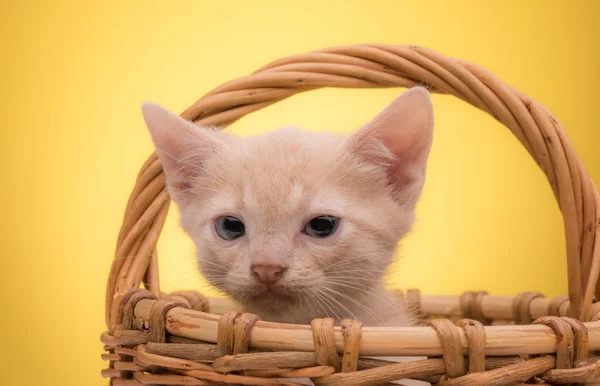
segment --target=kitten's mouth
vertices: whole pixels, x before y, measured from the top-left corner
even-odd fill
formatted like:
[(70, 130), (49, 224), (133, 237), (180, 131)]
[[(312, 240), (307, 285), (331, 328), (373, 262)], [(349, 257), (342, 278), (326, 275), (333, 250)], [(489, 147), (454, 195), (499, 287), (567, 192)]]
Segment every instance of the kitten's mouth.
[(254, 298), (269, 299), (289, 300), (291, 298), (291, 294), (285, 288), (280, 286), (275, 286), (267, 285), (253, 296)]

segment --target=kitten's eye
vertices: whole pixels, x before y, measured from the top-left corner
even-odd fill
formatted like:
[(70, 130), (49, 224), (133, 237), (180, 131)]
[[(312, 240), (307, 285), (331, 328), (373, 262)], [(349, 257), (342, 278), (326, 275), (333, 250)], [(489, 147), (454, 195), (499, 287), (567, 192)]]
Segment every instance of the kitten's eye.
[(339, 219), (335, 217), (331, 216), (319, 216), (309, 221), (305, 226), (303, 232), (312, 237), (319, 238), (325, 238), (334, 234), (338, 227)]
[(215, 229), (217, 233), (222, 239), (230, 241), (242, 237), (245, 233), (245, 227), (242, 221), (234, 217), (230, 216), (224, 216), (217, 218), (215, 224)]

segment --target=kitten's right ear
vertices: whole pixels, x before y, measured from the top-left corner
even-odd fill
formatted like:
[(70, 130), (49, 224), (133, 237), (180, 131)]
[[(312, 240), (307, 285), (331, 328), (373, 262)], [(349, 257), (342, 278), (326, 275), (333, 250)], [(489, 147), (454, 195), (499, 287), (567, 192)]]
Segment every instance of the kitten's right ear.
[(223, 143), (215, 137), (217, 133), (201, 128), (160, 106), (152, 103), (143, 103), (142, 108), (142, 113), (147, 126), (167, 177), (167, 187), (172, 198), (179, 205), (185, 205), (191, 199), (191, 189), (194, 178), (198, 177), (202, 171), (206, 158), (214, 154), (223, 147)]
[(369, 162), (385, 167), (389, 184), (393, 187), (394, 198), (403, 201), (413, 202), (417, 199), (424, 181), (428, 155), (431, 149), (433, 134), (433, 109), (428, 90), (422, 87), (414, 87), (397, 98), (382, 112), (364, 127), (349, 138), (350, 151), (358, 155)]

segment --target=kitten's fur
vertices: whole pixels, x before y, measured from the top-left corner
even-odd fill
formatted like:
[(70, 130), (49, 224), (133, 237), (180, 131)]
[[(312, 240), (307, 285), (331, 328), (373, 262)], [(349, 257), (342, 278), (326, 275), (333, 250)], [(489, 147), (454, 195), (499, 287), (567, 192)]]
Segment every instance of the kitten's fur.
[[(288, 128), (244, 139), (222, 132), (198, 127), (155, 104), (144, 104), (142, 111), (167, 176), (168, 190), (180, 210), (182, 227), (190, 234), (196, 245), (199, 269), (212, 284), (244, 305), (246, 311), (260, 315), (264, 320), (306, 324), (315, 317), (358, 318), (368, 325), (412, 325), (416, 320), (398, 298), (387, 292), (381, 281), (386, 269), (392, 261), (397, 243), (411, 229), (415, 206), (424, 183), (426, 164), (432, 140), (433, 110), (427, 89), (417, 87), (408, 91), (394, 101), (378, 116), (363, 128), (347, 137), (311, 132)], [(321, 215), (332, 215), (341, 218), (339, 230), (329, 238), (315, 239), (301, 232), (308, 220)], [(284, 264), (288, 269), (270, 292), (251, 275), (250, 265), (258, 262)], [(221, 239), (214, 230), (215, 218), (225, 215), (232, 216), (244, 221), (246, 235), (232, 242)]]

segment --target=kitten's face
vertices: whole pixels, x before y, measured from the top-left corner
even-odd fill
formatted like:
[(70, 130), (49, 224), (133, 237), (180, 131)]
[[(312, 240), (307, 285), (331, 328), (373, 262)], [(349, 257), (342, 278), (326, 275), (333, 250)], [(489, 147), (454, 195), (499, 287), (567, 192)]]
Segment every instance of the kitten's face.
[[(207, 160), (206, 167), (210, 172), (197, 179), (192, 189), (196, 196), (182, 210), (182, 225), (195, 241), (200, 269), (215, 286), (245, 303), (251, 302), (266, 306), (281, 307), (281, 302), (289, 302), (321, 290), (326, 287), (345, 292), (343, 285), (346, 280), (356, 283), (357, 276), (369, 285), (379, 278), (390, 262), (396, 241), (409, 229), (413, 214), (394, 201), (377, 173), (346, 151), (344, 138), (287, 129), (248, 139), (228, 138), (227, 148), (212, 160)], [(255, 276), (252, 266), (274, 264), (284, 269), (276, 282), (267, 284)], [(240, 224), (225, 224), (219, 219), (226, 216), (236, 218), (243, 226), (243, 233)]]
[[(379, 118), (349, 138), (292, 129), (283, 129), (259, 136), (244, 139), (196, 127), (154, 105), (145, 106), (144, 113), (166, 172), (169, 191), (181, 210), (181, 224), (196, 243), (199, 269), (213, 285), (244, 304), (272, 313), (285, 312), (301, 304), (311, 304), (310, 299), (343, 299), (358, 291), (366, 291), (380, 285), (381, 278), (392, 259), (397, 242), (410, 230), (415, 204), (423, 183), (426, 157), (431, 143), (431, 107), (426, 91), (417, 89), (396, 100)], [(407, 108), (413, 114), (404, 118), (406, 127), (401, 136), (402, 123), (398, 124), (398, 112), (406, 113)], [(394, 130), (387, 128), (394, 121)]]

